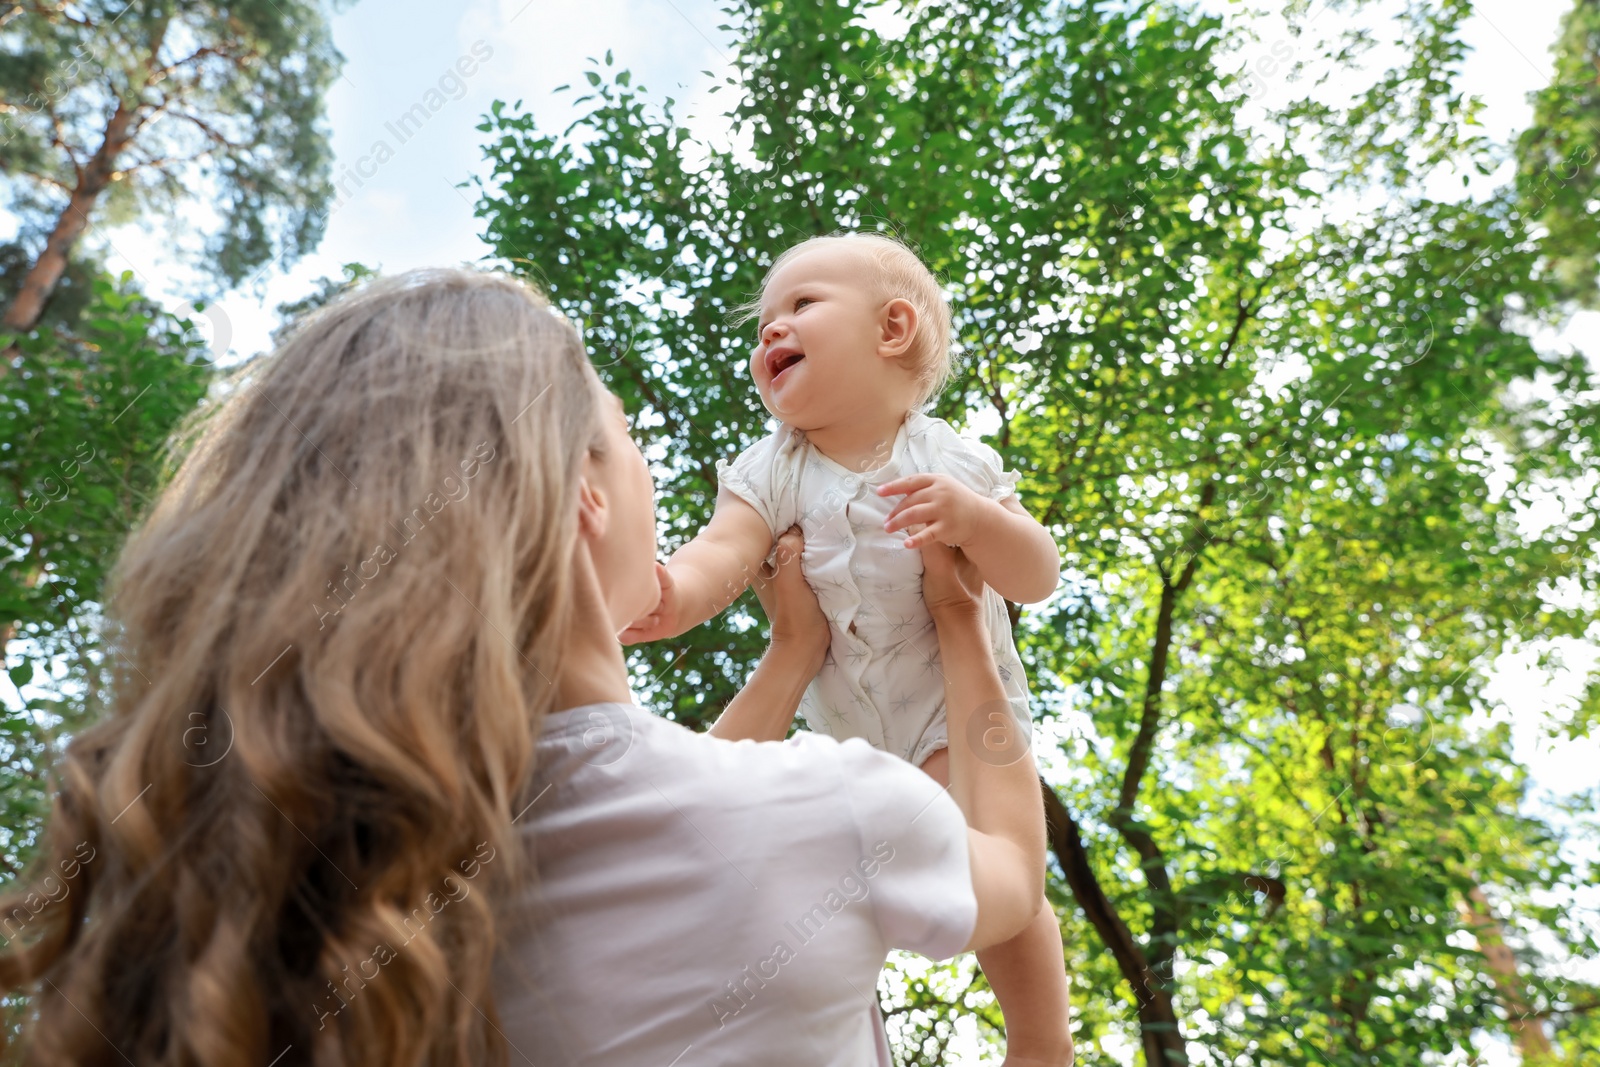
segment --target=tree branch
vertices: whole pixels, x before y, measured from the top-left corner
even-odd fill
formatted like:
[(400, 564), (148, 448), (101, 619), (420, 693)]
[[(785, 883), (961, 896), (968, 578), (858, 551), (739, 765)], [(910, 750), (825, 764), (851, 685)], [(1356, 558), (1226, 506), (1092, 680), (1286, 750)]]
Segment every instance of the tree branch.
[(1180, 1067), (1188, 1063), (1184, 1037), (1164, 978), (1156, 974), (1140, 945), (1103, 890), (1094, 871), (1078, 825), (1056, 792), (1041, 779), (1049, 841), (1074, 897), (1116, 961), (1136, 998), (1145, 1062), (1152, 1067)]

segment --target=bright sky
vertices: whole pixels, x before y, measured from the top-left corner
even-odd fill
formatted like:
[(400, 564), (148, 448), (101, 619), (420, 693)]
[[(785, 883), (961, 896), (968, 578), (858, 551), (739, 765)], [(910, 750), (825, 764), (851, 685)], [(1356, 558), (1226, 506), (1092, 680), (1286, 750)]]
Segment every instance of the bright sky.
[[(479, 239), (468, 192), (453, 187), (483, 169), (476, 124), (495, 99), (527, 101), (547, 132), (562, 129), (571, 118), (570, 94), (551, 95), (560, 84), (582, 85), (587, 58), (613, 51), (614, 59), (657, 95), (672, 95), (697, 132), (718, 137), (726, 129), (716, 116), (724, 97), (705, 93), (726, 72), (728, 45), (715, 0), (473, 0), (457, 4), (402, 0), (363, 0), (334, 21), (334, 38), (348, 62), (328, 97), (341, 197), (320, 250), (286, 275), (267, 274), (264, 299), (249, 291), (227, 295), (216, 318), (235, 359), (265, 349), (276, 303), (304, 296), (318, 276), (338, 277), (342, 263), (356, 260), (387, 271), (476, 260), (489, 250)], [(1572, 0), (1490, 0), (1477, 4), (1465, 37), (1472, 48), (1464, 86), (1486, 101), (1485, 124), (1502, 141), (1530, 120), (1526, 94), (1548, 83), (1558, 20)], [(1541, 726), (1563, 716), (1592, 661), (1592, 649), (1573, 644), (1567, 670), (1538, 670), (1531, 651), (1502, 658), (1491, 689), (1497, 715), (1513, 722), (1518, 755), (1532, 768), (1540, 787), (1560, 792), (1594, 788), (1600, 745), (1593, 739), (1553, 746), (1540, 742)], [(175, 307), (199, 294), (165, 253), (172, 236), (126, 228), (113, 232), (112, 268), (130, 267)], [(1546, 343), (1576, 345), (1600, 360), (1600, 329), (1592, 316), (1584, 327)], [(432, 113), (403, 140), (391, 126), (418, 102)], [(1279, 35), (1270, 30), (1240, 53), (1241, 63), (1269, 54)], [(1319, 30), (1345, 16), (1324, 7), (1312, 13)], [(1461, 184), (1458, 176), (1444, 175), (1437, 196)], [(1267, 81), (1268, 98), (1290, 89), (1278, 79)], [(464, 56), (471, 74), (457, 81), (453, 69)], [(1533, 514), (1530, 529), (1548, 521)]]

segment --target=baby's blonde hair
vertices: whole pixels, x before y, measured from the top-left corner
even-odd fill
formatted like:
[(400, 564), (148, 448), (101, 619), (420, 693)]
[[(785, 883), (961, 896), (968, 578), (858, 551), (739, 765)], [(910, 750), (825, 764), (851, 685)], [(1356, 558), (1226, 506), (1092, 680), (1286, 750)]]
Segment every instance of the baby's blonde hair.
[[(940, 393), (951, 375), (951, 313), (937, 279), (913, 249), (897, 238), (881, 233), (846, 233), (813, 237), (787, 249), (773, 263), (761, 281), (763, 292), (778, 269), (800, 254), (819, 247), (842, 246), (865, 253), (874, 260), (880, 292), (885, 299), (904, 298), (917, 310), (917, 326), (906, 362), (917, 374), (920, 390), (913, 406), (919, 408)], [(760, 296), (738, 308), (736, 321), (741, 325), (759, 316)]]

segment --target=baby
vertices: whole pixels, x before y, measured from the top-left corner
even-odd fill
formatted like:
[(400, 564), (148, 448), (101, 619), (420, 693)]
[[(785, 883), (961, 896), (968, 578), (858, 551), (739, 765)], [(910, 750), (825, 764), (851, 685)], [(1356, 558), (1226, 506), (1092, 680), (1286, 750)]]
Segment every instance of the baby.
[[(1004, 470), (997, 452), (920, 411), (949, 375), (950, 313), (935, 279), (913, 251), (885, 236), (860, 234), (813, 238), (783, 253), (767, 274), (758, 305), (758, 341), (749, 367), (765, 406), (783, 425), (732, 460), (718, 462), (719, 492), (710, 523), (659, 569), (661, 605), (620, 635), (626, 644), (672, 637), (706, 621), (733, 603), (783, 531), (798, 523), (804, 536), (801, 567), (831, 625), (831, 645), (822, 668), (802, 699), (801, 712), (812, 730), (839, 738), (860, 737), (911, 762), (948, 787), (948, 737), (936, 630), (922, 598), (922, 545), (934, 540), (960, 548), (982, 573), (987, 626), (998, 670), (1024, 737), (1031, 721), (1025, 677), (1012, 637), (1005, 599), (1027, 604), (1048, 598), (1059, 581), (1060, 557), (1052, 536), (1021, 507), (1014, 490), (1019, 474)], [(1068, 998), (1060, 932), (1052, 909), (1045, 903), (1033, 923), (1013, 940), (977, 954), (1006, 1018), (1008, 1064), (1068, 1062)]]

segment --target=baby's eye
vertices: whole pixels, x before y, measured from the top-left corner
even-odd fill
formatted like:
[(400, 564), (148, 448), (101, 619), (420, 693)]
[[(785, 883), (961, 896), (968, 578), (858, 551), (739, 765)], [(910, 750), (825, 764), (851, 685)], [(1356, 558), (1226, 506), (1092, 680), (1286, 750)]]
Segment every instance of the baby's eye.
[(795, 299), (794, 308), (797, 312), (804, 306), (814, 302), (811, 298), (802, 297)]

